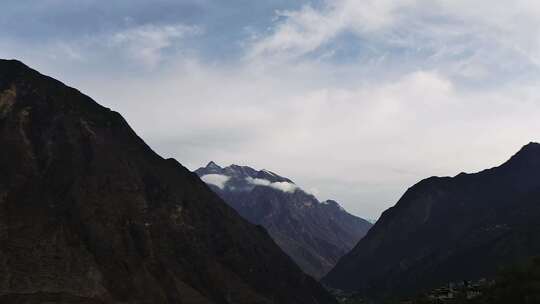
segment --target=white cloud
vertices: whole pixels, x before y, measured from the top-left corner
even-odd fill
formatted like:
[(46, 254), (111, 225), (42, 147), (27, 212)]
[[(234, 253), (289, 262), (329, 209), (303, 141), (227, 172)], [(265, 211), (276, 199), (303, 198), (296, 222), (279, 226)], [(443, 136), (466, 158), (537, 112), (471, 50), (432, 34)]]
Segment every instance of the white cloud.
[[(375, 218), (384, 209), (395, 203), (404, 190), (422, 178), (434, 175), (453, 175), (463, 171), (471, 172), (499, 164), (529, 141), (539, 141), (540, 73), (537, 66), (540, 52), (540, 5), (532, 1), (444, 0), (361, 0), (329, 0), (322, 6), (306, 6), (296, 11), (281, 12), (274, 28), (246, 47), (244, 60), (207, 60), (197, 52), (187, 54), (173, 51), (186, 45), (185, 39), (198, 35), (197, 28), (187, 29), (182, 24), (165, 26), (149, 25), (95, 34), (95, 38), (61, 42), (46, 50), (67, 54), (52, 61), (38, 45), (18, 45), (12, 41), (0, 41), (0, 51), (4, 56), (22, 58), (29, 64), (74, 86), (103, 104), (120, 112), (146, 141), (163, 156), (176, 158), (192, 170), (211, 160), (226, 163), (247, 163), (279, 172), (294, 179), (299, 184), (317, 188), (319, 198), (335, 199), (356, 214)], [(338, 41), (343, 33), (353, 34), (344, 42), (367, 53), (344, 63), (332, 61), (334, 55), (339, 56)], [(117, 73), (118, 62), (124, 63), (126, 57), (131, 65), (158, 66), (147, 73)], [(329, 57), (306, 56), (328, 48)], [(88, 65), (81, 64), (91, 56), (92, 75)], [(223, 186), (226, 182), (222, 176), (213, 183)], [(269, 187), (269, 181), (253, 181)], [(279, 185), (283, 189), (291, 189), (291, 185)]]
[[(343, 83), (335, 84), (327, 77), (328, 67), (311, 64), (308, 69), (286, 66), (260, 72), (248, 65), (233, 68), (210, 66), (193, 61), (141, 79), (118, 79), (113, 83), (101, 81), (82, 83), (76, 86), (122, 113), (139, 134), (162, 155), (174, 157), (193, 170), (209, 160), (227, 163), (247, 163), (281, 172), (302, 184), (319, 189), (321, 199), (336, 199), (356, 214), (374, 217), (383, 209), (396, 202), (405, 189), (424, 177), (435, 175), (452, 175), (464, 171), (473, 171), (497, 165), (527, 142), (540, 139), (536, 131), (540, 128), (540, 96), (536, 89), (539, 82), (510, 83), (486, 90), (459, 86), (442, 72), (431, 70), (409, 71), (396, 77), (386, 78), (375, 75), (373, 79), (343, 76)], [(148, 100), (159, 101), (158, 106), (149, 106)], [(266, 181), (255, 180), (254, 184), (269, 185)]]
[(276, 183), (271, 183), (270, 186), (271, 187), (278, 190), (289, 193), (293, 193), (297, 190), (299, 189), (296, 185), (288, 182), (274, 182)]
[(159, 25), (147, 24), (146, 25), (138, 26), (130, 28), (110, 34), (106, 41), (112, 48), (124, 48), (135, 60), (140, 60), (145, 64), (149, 66), (153, 66), (159, 63), (162, 58), (162, 51), (172, 46), (178, 41), (188, 36), (200, 34), (202, 30), (198, 27), (181, 24)]
[[(531, 64), (540, 66), (540, 4), (529, 0), (510, 1), (499, 0), (325, 0), (320, 8), (309, 4), (296, 11), (279, 12), (275, 27), (267, 34), (254, 40), (248, 53), (248, 58), (283, 59), (295, 59), (327, 47), (331, 49), (318, 56), (334, 55), (333, 49), (339, 48), (336, 42), (340, 35), (349, 33), (356, 37), (360, 44), (359, 49), (374, 50), (376, 55), (383, 58), (394, 51), (409, 54), (416, 53), (420, 56), (430, 56), (422, 59), (424, 63), (437, 62), (440, 66), (452, 61), (454, 72), (467, 77), (485, 76), (485, 70), (496, 67), (500, 70), (515, 68), (516, 64)], [(414, 63), (417, 59), (409, 55), (408, 61)]]
[[(134, 67), (151, 70), (157, 67), (162, 63), (182, 55), (186, 56), (191, 50), (188, 40), (200, 36), (204, 30), (199, 26), (180, 24), (182, 23), (158, 24), (149, 23), (140, 25), (127, 24), (120, 28), (108, 28), (89, 35), (85, 35), (69, 40), (52, 40), (40, 45), (34, 45), (32, 49), (25, 45), (17, 45), (18, 41), (13, 40), (6, 42), (8, 49), (18, 49), (17, 58), (34, 58), (44, 56), (49, 60), (55, 61), (55, 65), (68, 63), (85, 64), (93, 68), (99, 67), (103, 70), (118, 68), (124, 65), (129, 66), (131, 71)], [(106, 62), (108, 66), (100, 66)]]
[(225, 185), (230, 178), (231, 177), (223, 175), (217, 174), (208, 174), (201, 177), (201, 180), (208, 184), (211, 184), (216, 186), (221, 189), (224, 189)]
[(257, 178), (247, 177), (246, 180), (249, 183), (254, 185), (263, 186), (270, 186), (271, 184), (271, 182), (269, 180)]
[(299, 187), (292, 183), (288, 182), (271, 182), (268, 180), (264, 179), (247, 177), (246, 181), (254, 185), (270, 187), (277, 190), (288, 193), (294, 193), (297, 189), (298, 191)]
[(322, 9), (316, 9), (309, 5), (305, 5), (298, 11), (290, 11), (278, 12), (278, 20), (282, 20), (271, 35), (256, 42), (249, 56), (284, 54), (296, 56), (312, 52), (344, 31), (350, 30), (360, 34), (370, 33), (387, 27), (395, 23), (398, 9), (414, 2), (413, 0), (403, 0), (399, 1), (389, 0), (367, 0), (363, 1), (351, 0), (338, 0), (334, 1), (326, 1)]

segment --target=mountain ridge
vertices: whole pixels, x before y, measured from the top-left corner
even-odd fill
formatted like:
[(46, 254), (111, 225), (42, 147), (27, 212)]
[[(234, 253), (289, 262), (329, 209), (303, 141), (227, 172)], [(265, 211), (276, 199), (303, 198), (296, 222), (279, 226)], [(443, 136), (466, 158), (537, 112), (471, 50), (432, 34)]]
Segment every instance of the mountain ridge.
[(367, 295), (396, 294), (415, 292), (454, 280), (472, 279), (493, 274), (499, 265), (510, 263), (527, 256), (540, 253), (540, 244), (534, 223), (540, 223), (540, 211), (534, 202), (540, 197), (540, 144), (530, 142), (500, 166), (469, 174), (461, 173), (453, 177), (431, 177), (423, 180), (408, 189), (396, 204), (385, 211), (375, 225), (353, 250), (343, 257), (323, 281), (333, 287), (349, 290), (357, 290)]
[(173, 159), (164, 159), (153, 151), (129, 126), (120, 114), (100, 105), (84, 94), (30, 68), (19, 61), (0, 60), (0, 164), (0, 291), (0, 303), (41, 303), (45, 301), (57, 303), (273, 303), (335, 303), (334, 299), (313, 279), (305, 275), (275, 244), (264, 229), (248, 223), (209, 189), (199, 178)]
[(359, 239), (363, 237), (372, 224), (361, 218), (347, 213), (337, 202), (330, 200), (320, 202), (314, 195), (303, 190), (290, 179), (265, 169), (257, 170), (247, 166), (231, 165), (223, 168), (212, 161), (205, 167), (200, 168), (194, 171), (219, 195), (245, 218), (252, 223), (261, 225), (266, 228), (277, 243), (306, 272), (318, 278), (328, 271), (340, 257), (353, 247)]

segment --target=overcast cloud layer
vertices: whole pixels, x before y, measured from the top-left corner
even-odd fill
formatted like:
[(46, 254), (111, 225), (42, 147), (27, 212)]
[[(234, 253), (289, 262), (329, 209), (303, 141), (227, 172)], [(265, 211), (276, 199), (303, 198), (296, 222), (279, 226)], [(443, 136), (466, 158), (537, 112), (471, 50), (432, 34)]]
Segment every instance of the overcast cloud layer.
[(212, 160), (225, 166), (232, 163), (268, 169), (293, 179), (299, 186), (316, 194), (320, 200), (335, 199), (351, 212), (369, 218), (377, 217), (381, 211), (394, 204), (408, 187), (425, 177), (472, 172), (500, 164), (529, 141), (540, 141), (540, 5), (537, 1), (475, 0), (394, 0), (246, 1), (190, 0), (70, 1), (66, 0), (18, 1), (3, 1), (0, 22), (0, 57), (18, 59), (81, 90), (102, 104), (121, 112), (139, 134), (164, 157), (174, 157), (192, 170)]

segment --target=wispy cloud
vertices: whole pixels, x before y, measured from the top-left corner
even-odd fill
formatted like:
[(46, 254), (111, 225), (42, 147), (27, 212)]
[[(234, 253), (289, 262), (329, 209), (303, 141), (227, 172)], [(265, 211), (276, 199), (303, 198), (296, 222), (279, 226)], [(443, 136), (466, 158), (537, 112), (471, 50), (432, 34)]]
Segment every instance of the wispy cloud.
[(246, 180), (249, 183), (259, 186), (264, 186), (268, 187), (288, 193), (293, 193), (300, 188), (296, 185), (292, 183), (288, 182), (271, 182), (268, 180), (264, 179), (247, 177)]
[[(491, 73), (512, 73), (517, 66), (522, 70), (538, 70), (540, 62), (540, 4), (525, 0), (508, 2), (503, 0), (490, 1), (484, 0), (465, 1), (461, 0), (450, 1), (446, 0), (340, 0), (332, 1), (326, 0), (320, 5), (307, 4), (300, 10), (278, 12), (278, 17), (274, 27), (265, 35), (259, 36), (251, 45), (247, 57), (252, 59), (262, 57), (266, 60), (288, 61), (313, 56), (322, 58), (340, 56), (336, 50), (349, 48), (349, 52), (358, 53), (374, 51), (367, 59), (372, 60), (374, 56), (381, 59), (398, 58), (394, 63), (399, 62), (406, 55), (406, 62), (443, 68), (459, 77), (472, 78), (485, 78)], [(346, 40), (341, 39), (344, 35), (348, 35)]]
[(227, 182), (230, 178), (229, 176), (217, 174), (208, 174), (201, 177), (201, 178), (205, 183), (210, 184), (216, 186), (221, 189), (224, 189)]
[[(122, 113), (139, 134), (162, 155), (175, 157), (192, 170), (211, 160), (227, 163), (246, 163), (280, 172), (308, 188), (316, 187), (322, 199), (335, 198), (350, 210), (363, 216), (377, 217), (379, 212), (394, 203), (408, 186), (427, 176), (456, 174), (460, 171), (473, 171), (497, 165), (530, 140), (539, 140), (540, 86), (540, 4), (529, 0), (345, 0), (253, 2), (185, 1), (159, 1), (160, 6), (142, 1), (122, 1), (121, 9), (104, 16), (87, 12), (101, 12), (102, 2), (89, 1), (84, 12), (68, 1), (55, 2), (54, 9), (11, 1), (16, 6), (0, 22), (5, 31), (0, 32), (0, 56), (17, 58), (80, 89), (100, 102)], [(224, 177), (206, 177), (218, 187), (226, 184)], [(76, 35), (61, 32), (70, 25), (77, 28)], [(290, 191), (291, 185), (278, 185), (284, 191)], [(19, 28), (30, 23), (31, 28)]]
[(148, 69), (158, 68), (160, 64), (191, 52), (191, 47), (187, 41), (205, 33), (201, 26), (187, 25), (182, 23), (156, 24), (151, 23), (135, 25), (127, 21), (120, 28), (116, 27), (103, 29), (71, 39), (54, 39), (36, 44), (34, 48), (25, 49), (28, 41), (10, 40), (10, 47), (24, 49), (19, 56), (27, 56), (31, 58), (38, 56), (34, 53), (40, 52), (42, 56), (46, 56), (50, 59), (60, 62), (75, 62), (90, 65), (100, 65), (104, 62), (112, 61), (108, 69), (118, 68), (123, 65), (137, 68)]
[(277, 13), (279, 20), (270, 35), (256, 41), (249, 55), (253, 57), (265, 55), (278, 56), (300, 56), (314, 51), (333, 40), (340, 34), (346, 31), (351, 31), (359, 35), (369, 34), (387, 28), (396, 23), (399, 13), (399, 9), (411, 4), (413, 0), (390, 1), (384, 0), (368, 0), (364, 1), (348, 0), (338, 0), (336, 1), (325, 1), (322, 8), (314, 8), (311, 4), (307, 4), (297, 11), (282, 11)]
[(145, 24), (147, 25), (138, 26), (109, 34), (104, 38), (109, 47), (116, 49), (122, 49), (134, 59), (140, 61), (149, 66), (154, 66), (162, 60), (163, 51), (174, 46), (180, 41), (186, 37), (201, 34), (203, 30), (199, 27), (180, 24), (164, 25), (160, 26), (152, 24)]

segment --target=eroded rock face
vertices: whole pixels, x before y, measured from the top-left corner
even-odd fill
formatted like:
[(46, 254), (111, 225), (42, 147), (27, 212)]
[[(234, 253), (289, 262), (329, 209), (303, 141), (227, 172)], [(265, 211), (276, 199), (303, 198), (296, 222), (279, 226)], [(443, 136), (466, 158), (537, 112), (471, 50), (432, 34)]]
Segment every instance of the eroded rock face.
[(333, 287), (350, 290), (357, 290), (369, 296), (412, 294), (451, 282), (487, 277), (494, 274), (500, 266), (540, 254), (540, 144), (530, 143), (503, 165), (474, 174), (460, 174), (455, 177), (433, 177), (422, 181), (408, 190), (395, 206), (385, 211), (377, 223), (352, 251), (341, 259), (335, 268), (322, 280)]
[(276, 242), (305, 272), (317, 278), (321, 277), (329, 271), (343, 255), (353, 248), (356, 244), (367, 232), (371, 228), (372, 224), (363, 219), (347, 213), (336, 201), (328, 201), (320, 202), (315, 196), (304, 191), (296, 185), (289, 179), (267, 170), (258, 170), (245, 166), (233, 165), (223, 168), (211, 161), (207, 166), (195, 171), (201, 178), (211, 185), (212, 189), (245, 218), (252, 223), (264, 226)]
[(131, 129), (120, 115), (101, 106), (82, 94), (15, 61), (1, 60), (0, 68), (0, 303), (210, 303), (335, 303), (315, 280), (307, 276), (279, 249), (262, 228), (250, 224), (225, 204), (195, 176), (173, 159), (165, 160), (154, 153)]

